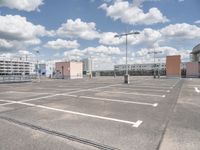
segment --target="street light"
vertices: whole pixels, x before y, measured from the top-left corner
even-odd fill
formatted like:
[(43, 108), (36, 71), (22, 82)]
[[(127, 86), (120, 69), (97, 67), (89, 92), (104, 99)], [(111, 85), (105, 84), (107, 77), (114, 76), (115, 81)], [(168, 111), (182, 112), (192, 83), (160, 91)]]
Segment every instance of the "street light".
[(155, 47), (153, 52), (148, 52), (148, 54), (154, 54), (154, 71), (153, 75), (154, 73), (154, 78), (156, 78), (156, 74), (155, 70), (156, 68), (155, 59), (155, 55), (159, 53), (162, 53), (162, 51), (155, 51)]
[(38, 58), (39, 52), (40, 54), (39, 50), (36, 50), (36, 54), (37, 62), (37, 70), (36, 70), (37, 72), (37, 76), (39, 80), (40, 83), (39, 69)]
[(89, 59), (90, 66), (89, 64), (90, 68), (90, 79), (94, 78), (93, 77), (92, 68), (92, 56), (90, 56), (90, 61)]
[(128, 84), (129, 82), (128, 68), (127, 59), (128, 55), (127, 57), (128, 53), (127, 54), (128, 49), (128, 35), (136, 35), (141, 33), (137, 31), (136, 32), (132, 32), (121, 34), (116, 35), (114, 36), (115, 38), (118, 37), (119, 38), (125, 36), (126, 38), (126, 72), (124, 76), (124, 83)]

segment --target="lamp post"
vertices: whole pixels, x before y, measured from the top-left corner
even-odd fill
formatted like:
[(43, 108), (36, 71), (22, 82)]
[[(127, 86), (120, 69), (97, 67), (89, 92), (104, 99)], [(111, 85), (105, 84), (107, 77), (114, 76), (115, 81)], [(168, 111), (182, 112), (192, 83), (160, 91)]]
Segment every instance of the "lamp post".
[(40, 83), (40, 81), (39, 68), (38, 60), (38, 56), (40, 52), (38, 51), (40, 50), (36, 50), (36, 54), (37, 62), (37, 71), (36, 69), (37, 73), (37, 76), (39, 80)]
[(128, 49), (128, 35), (140, 34), (140, 32), (136, 31), (137, 32), (132, 32), (121, 34), (116, 35), (114, 36), (115, 38), (118, 37), (119, 38), (125, 36), (126, 38), (126, 72), (124, 76), (124, 83), (128, 84), (129, 82), (128, 67), (127, 60), (128, 62), (127, 56), (128, 58), (128, 51), (127, 53)]
[(92, 71), (92, 56), (90, 56), (90, 62), (89, 60), (90, 66), (89, 64), (90, 68), (90, 78), (91, 80), (93, 76)]
[(155, 73), (156, 68), (155, 59), (155, 55), (159, 53), (162, 53), (162, 51), (155, 51), (155, 47), (153, 52), (148, 52), (148, 54), (154, 54), (154, 71), (153, 75), (154, 73), (154, 78), (156, 78), (156, 71)]

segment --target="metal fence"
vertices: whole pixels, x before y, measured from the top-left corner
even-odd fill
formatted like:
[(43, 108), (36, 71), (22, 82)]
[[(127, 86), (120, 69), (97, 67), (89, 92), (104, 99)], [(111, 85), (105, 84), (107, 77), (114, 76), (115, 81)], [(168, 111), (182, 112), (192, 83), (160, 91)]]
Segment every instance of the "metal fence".
[(7, 83), (22, 82), (28, 82), (32, 81), (33, 77), (28, 75), (29, 76), (25, 75), (1, 75), (0, 78), (0, 83)]

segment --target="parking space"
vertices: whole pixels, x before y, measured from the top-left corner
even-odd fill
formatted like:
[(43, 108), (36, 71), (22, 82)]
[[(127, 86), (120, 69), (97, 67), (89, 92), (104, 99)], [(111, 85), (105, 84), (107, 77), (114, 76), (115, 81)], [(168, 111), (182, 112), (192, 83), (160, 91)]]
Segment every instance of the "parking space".
[[(167, 123), (170, 114), (177, 101), (182, 84), (182, 80), (176, 79), (153, 79), (149, 77), (131, 77), (131, 83), (127, 85), (122, 83), (123, 79), (122, 77), (116, 78), (107, 77), (103, 78), (97, 78), (90, 80), (86, 79), (80, 80), (66, 80), (44, 81), (37, 83), (30, 83), (7, 85), (2, 85), (1, 89), (5, 89), (0, 92), (0, 119), (10, 124), (18, 126), (26, 130), (34, 126), (37, 130), (46, 134), (49, 132), (53, 135), (57, 136), (65, 134), (64, 138), (69, 140), (72, 135), (74, 140), (86, 145), (90, 145), (92, 149), (96, 147), (103, 149), (102, 147), (113, 149), (117, 149), (130, 150), (134, 149), (141, 150), (146, 149), (153, 150), (158, 148), (163, 136)], [(4, 137), (7, 135), (0, 135)]]
[(176, 107), (175, 107), (167, 128), (165, 134), (163, 138), (163, 141), (160, 149), (163, 150), (178, 150), (176, 149), (185, 150), (195, 150), (200, 149), (200, 141), (199, 143), (200, 135), (200, 130), (199, 126), (200, 122), (200, 92), (199, 94), (198, 90), (200, 87), (200, 80), (198, 79), (185, 79), (179, 96), (177, 102)]

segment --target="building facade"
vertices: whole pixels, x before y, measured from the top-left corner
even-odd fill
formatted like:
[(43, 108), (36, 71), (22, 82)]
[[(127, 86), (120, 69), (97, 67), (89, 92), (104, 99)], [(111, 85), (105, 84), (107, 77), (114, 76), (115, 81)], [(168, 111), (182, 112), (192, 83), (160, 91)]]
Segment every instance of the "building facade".
[(186, 66), (187, 70), (186, 68), (186, 77), (200, 77), (200, 62), (188, 62)]
[[(162, 70), (165, 70), (166, 68), (166, 67), (165, 63), (156, 64), (150, 63), (146, 64), (128, 64), (128, 70), (131, 71), (149, 71), (154, 70), (154, 68)], [(120, 64), (122, 65), (115, 65), (114, 68), (115, 71), (124, 71), (126, 69), (126, 65), (124, 64)]]
[(193, 62), (188, 62), (186, 66), (186, 77), (200, 77), (200, 44), (198, 44), (198, 45), (194, 47), (191, 53), (191, 61)]
[(87, 58), (82, 60), (83, 64), (83, 74), (89, 74), (91, 70), (92, 65), (91, 60), (90, 58)]
[[(166, 75), (166, 63), (155, 63), (157, 64), (151, 63), (146, 63), (144, 64), (128, 64), (128, 67), (129, 75), (153, 75), (154, 71), (155, 68), (156, 74), (158, 74), (158, 71), (160, 75)], [(116, 74), (117, 75), (124, 75), (126, 69), (126, 65), (124, 64), (120, 64), (122, 65), (115, 65), (114, 67), (114, 71)], [(180, 66), (182, 73), (182, 75), (184, 75), (186, 71), (186, 66), (187, 62), (181, 62)]]
[(14, 60), (0, 59), (0, 75), (30, 75), (31, 69), (31, 63), (27, 61), (17, 60), (18, 61)]
[(181, 77), (181, 56), (179, 55), (175, 55), (171, 56), (167, 56), (166, 59), (166, 76), (169, 77)]
[(82, 62), (74, 62), (68, 61), (70, 62), (56, 62), (55, 68), (56, 70), (55, 78), (70, 79), (75, 79), (82, 78), (83, 76), (83, 66)]
[(200, 44), (198, 44), (198, 45), (194, 47), (191, 53), (191, 58), (192, 62), (200, 62)]
[[(40, 75), (45, 76), (46, 76), (46, 64), (38, 64), (38, 71)], [(37, 68), (36, 67), (36, 69), (37, 69)]]

